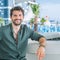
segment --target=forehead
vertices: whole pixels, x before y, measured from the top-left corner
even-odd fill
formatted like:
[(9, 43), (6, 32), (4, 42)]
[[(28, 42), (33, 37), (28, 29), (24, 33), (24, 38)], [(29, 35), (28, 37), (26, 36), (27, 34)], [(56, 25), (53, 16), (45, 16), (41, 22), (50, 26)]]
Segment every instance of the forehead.
[(19, 14), (23, 14), (21, 10), (15, 10), (11, 13), (14, 15), (15, 13), (16, 15)]

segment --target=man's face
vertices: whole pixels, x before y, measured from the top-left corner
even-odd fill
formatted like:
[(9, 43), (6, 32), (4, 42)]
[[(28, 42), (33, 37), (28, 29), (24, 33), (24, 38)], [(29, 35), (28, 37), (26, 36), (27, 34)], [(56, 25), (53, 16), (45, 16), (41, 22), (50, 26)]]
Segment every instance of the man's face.
[(15, 10), (15, 12), (14, 10), (11, 17), (10, 17), (12, 21), (13, 24), (17, 26), (20, 25), (24, 17), (22, 12), (20, 11)]

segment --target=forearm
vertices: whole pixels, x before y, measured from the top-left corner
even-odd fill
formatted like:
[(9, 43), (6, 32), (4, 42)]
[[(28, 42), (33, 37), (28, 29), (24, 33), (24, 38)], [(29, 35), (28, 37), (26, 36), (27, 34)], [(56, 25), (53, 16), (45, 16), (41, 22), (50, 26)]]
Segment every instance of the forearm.
[(41, 44), (39, 46), (45, 47), (46, 45), (46, 38), (45, 37), (41, 37), (39, 40), (39, 44)]

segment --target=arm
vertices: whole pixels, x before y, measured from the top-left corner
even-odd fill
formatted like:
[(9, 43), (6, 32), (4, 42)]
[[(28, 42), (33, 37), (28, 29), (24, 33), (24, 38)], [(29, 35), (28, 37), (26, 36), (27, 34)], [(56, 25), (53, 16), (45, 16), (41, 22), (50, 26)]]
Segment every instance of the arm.
[(45, 50), (46, 40), (44, 36), (40, 34), (38, 34), (38, 33), (33, 31), (29, 29), (30, 33), (30, 37), (32, 40), (39, 41), (40, 45), (37, 51), (37, 55), (39, 60), (43, 60), (41, 59), (44, 58), (45, 54)]
[(37, 51), (38, 60), (42, 60), (44, 58), (45, 54), (45, 49), (46, 41), (45, 37), (41, 37), (40, 39), (39, 37), (39, 43), (40, 45)]

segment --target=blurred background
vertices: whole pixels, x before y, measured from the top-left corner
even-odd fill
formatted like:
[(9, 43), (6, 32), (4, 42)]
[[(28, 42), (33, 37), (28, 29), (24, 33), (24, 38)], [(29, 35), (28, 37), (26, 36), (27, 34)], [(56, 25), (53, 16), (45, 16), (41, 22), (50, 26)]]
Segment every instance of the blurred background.
[(9, 17), (10, 17), (10, 9), (15, 6), (20, 6), (24, 9), (25, 13), (25, 18), (24, 16), (23, 24), (25, 24), (29, 27), (35, 31), (42, 33), (45, 32), (60, 32), (60, 20), (59, 22), (60, 18), (60, 7), (59, 9), (60, 5), (59, 3), (60, 1), (58, 0), (59, 1), (51, 0), (47, 1), (49, 0), (0, 0), (0, 26), (6, 25), (10, 23), (11, 21)]
[(60, 7), (59, 9), (60, 5), (60, 1), (58, 0), (59, 1), (51, 0), (47, 1), (49, 0), (0, 0), (0, 26), (8, 25), (11, 21), (10, 18), (10, 9), (15, 6), (20, 6), (24, 9), (25, 13), (24, 16), (25, 14), (24, 19), (22, 23), (23, 24), (25, 24), (30, 28), (38, 33), (40, 33), (44, 35), (47, 39), (52, 39), (50, 38), (56, 39), (56, 38), (60, 39)]

